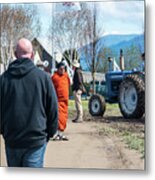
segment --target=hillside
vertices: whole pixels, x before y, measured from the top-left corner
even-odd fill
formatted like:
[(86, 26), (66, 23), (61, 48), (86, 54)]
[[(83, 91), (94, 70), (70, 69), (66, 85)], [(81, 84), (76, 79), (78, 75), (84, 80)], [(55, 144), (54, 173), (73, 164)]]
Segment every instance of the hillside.
[[(100, 49), (106, 48), (110, 49), (110, 53), (109, 56), (113, 55), (114, 58), (115, 56), (116, 61), (118, 61), (120, 49), (124, 49), (122, 50), (125, 51), (133, 46), (133, 47), (137, 47), (138, 51), (142, 52), (140, 53), (144, 52), (144, 36), (143, 34), (137, 35), (133, 34), (131, 35), (109, 35), (101, 37), (98, 43), (100, 47)], [(81, 55), (80, 60), (81, 58), (81, 65), (83, 70), (88, 71), (89, 69), (85, 59), (84, 49), (87, 48), (91, 48), (92, 45), (90, 44), (87, 45), (79, 49), (79, 51)], [(135, 59), (135, 61), (138, 61), (140, 59)], [(140, 52), (136, 52), (134, 53), (138, 53)], [(91, 58), (90, 56), (89, 58)]]
[(129, 40), (124, 40), (116, 44), (111, 45), (110, 48), (112, 51), (120, 53), (119, 52), (119, 50), (122, 49), (124, 50), (132, 46), (138, 47), (141, 53), (144, 52), (144, 37), (143, 35), (139, 35)]
[(126, 42), (131, 40), (135, 38), (136, 37), (138, 36), (134, 34), (131, 35), (108, 35), (101, 37), (99, 42), (102, 42), (103, 45), (107, 47), (112, 47), (110, 46), (116, 45), (124, 41), (126, 41)]

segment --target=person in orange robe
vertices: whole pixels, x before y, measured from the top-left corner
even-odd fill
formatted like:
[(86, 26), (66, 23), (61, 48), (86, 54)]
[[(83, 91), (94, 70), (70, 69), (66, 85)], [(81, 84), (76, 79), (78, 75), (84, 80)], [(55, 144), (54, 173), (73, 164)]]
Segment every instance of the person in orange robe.
[(69, 92), (70, 80), (68, 75), (65, 69), (65, 64), (62, 62), (60, 62), (57, 66), (57, 70), (54, 74), (51, 79), (52, 79), (56, 92), (58, 100), (58, 130), (54, 137), (53, 136), (53, 140), (68, 140), (68, 139), (63, 133), (66, 128), (67, 124), (68, 114), (68, 108)]

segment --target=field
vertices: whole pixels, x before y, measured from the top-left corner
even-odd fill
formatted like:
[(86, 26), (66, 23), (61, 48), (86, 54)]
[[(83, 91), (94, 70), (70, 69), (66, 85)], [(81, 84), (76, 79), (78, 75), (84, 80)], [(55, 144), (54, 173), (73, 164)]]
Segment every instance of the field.
[[(137, 120), (133, 119), (134, 120), (129, 120), (123, 119), (118, 106), (117, 104), (106, 104), (106, 111), (104, 115), (104, 117), (93, 117), (89, 114), (88, 107), (88, 103), (87, 99), (82, 101), (84, 113), (84, 121), (93, 121), (100, 124), (99, 128), (97, 130), (98, 134), (101, 136), (118, 137), (126, 144), (129, 149), (133, 149), (140, 153), (142, 159), (143, 158), (145, 157), (145, 148), (144, 150), (145, 144), (145, 128), (144, 124), (145, 120), (144, 117), (141, 119)], [(69, 100), (69, 117), (72, 118), (75, 113), (76, 113), (73, 100)]]
[[(44, 167), (51, 168), (70, 168), (103, 169), (140, 170), (145, 170), (145, 151), (144, 147), (145, 141), (145, 124), (144, 118), (137, 120), (130, 120), (124, 119), (120, 113), (119, 109), (117, 105), (113, 105), (107, 104), (107, 108), (104, 117), (97, 118), (91, 117), (88, 111), (88, 101), (83, 100), (84, 118), (84, 123), (72, 123), (72, 119), (76, 116), (76, 113), (73, 100), (69, 100), (69, 117), (66, 129), (64, 133), (69, 139), (69, 141), (54, 141), (50, 140), (48, 144), (45, 156), (45, 160)], [(7, 166), (6, 162), (4, 142), (1, 136), (1, 166)]]

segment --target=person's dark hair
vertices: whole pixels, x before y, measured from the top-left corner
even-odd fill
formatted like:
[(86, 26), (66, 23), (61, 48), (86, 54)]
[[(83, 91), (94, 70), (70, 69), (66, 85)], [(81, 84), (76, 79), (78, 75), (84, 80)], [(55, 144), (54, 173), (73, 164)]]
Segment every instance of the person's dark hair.
[(65, 69), (65, 64), (62, 62), (61, 62), (57, 64), (57, 69), (61, 68), (59, 67), (64, 67)]
[(142, 58), (145, 58), (145, 53), (142, 53), (141, 57), (142, 55)]

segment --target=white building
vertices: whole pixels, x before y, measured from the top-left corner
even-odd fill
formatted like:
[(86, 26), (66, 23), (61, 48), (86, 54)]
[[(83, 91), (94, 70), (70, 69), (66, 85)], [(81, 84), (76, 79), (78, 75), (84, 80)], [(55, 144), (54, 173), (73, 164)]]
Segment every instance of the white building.
[[(92, 77), (91, 72), (82, 71), (82, 72), (84, 83), (90, 83), (92, 81)], [(98, 82), (105, 81), (105, 74), (101, 73), (95, 73), (95, 81), (100, 81)]]

